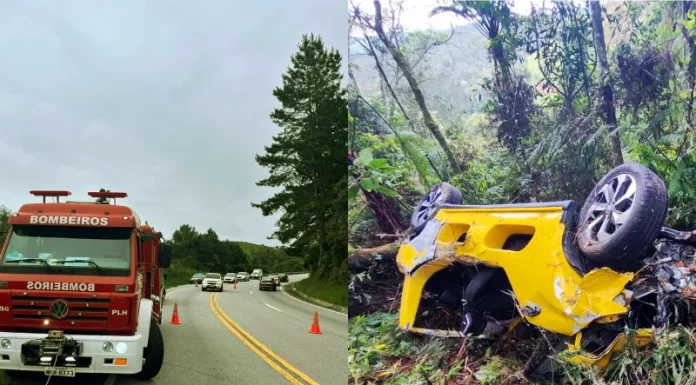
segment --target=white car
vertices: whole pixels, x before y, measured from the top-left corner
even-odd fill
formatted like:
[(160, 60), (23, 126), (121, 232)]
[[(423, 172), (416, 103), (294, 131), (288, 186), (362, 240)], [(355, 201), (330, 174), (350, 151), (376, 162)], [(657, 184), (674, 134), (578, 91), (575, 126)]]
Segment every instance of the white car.
[(263, 274), (263, 270), (261, 269), (254, 269), (251, 274), (250, 277), (250, 279), (260, 280), (262, 278)]
[(214, 290), (222, 292), (223, 290), (223, 281), (221, 276), (217, 273), (207, 273), (204, 277), (202, 282), (201, 289), (202, 291), (206, 291), (210, 289), (214, 289)]

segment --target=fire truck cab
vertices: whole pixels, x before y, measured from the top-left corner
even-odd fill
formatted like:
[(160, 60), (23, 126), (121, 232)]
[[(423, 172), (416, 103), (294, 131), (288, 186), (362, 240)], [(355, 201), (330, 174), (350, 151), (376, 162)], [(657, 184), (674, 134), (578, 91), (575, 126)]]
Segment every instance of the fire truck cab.
[(33, 195), (43, 198), (43, 202), (26, 204), (10, 216), (8, 232), (0, 254), (0, 369), (8, 371), (42, 371), (48, 376), (74, 377), (78, 373), (133, 374), (144, 381), (157, 375), (162, 365), (164, 354), (164, 344), (159, 326), (162, 320), (163, 269), (168, 268), (171, 261), (171, 247), (164, 242), (162, 235), (140, 219), (130, 207), (116, 204), (116, 199), (128, 197), (126, 193), (105, 191), (87, 193), (93, 200), (86, 202), (60, 202), (61, 197), (72, 195), (69, 191), (29, 191)]

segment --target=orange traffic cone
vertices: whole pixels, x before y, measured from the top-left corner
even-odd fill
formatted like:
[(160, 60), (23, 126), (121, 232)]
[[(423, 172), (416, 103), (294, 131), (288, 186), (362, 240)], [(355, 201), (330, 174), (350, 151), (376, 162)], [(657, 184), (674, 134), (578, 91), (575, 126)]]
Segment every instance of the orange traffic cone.
[(311, 328), (309, 331), (309, 333), (316, 334), (322, 334), (322, 332), (320, 330), (318, 316), (318, 312), (316, 309), (314, 313), (313, 322)]
[(233, 289), (236, 290), (237, 288), (236, 282), (234, 282), (234, 284)]
[(178, 306), (176, 302), (175, 303), (171, 321), (169, 323), (177, 325), (181, 323), (180, 322), (178, 312)]
[(196, 280), (195, 283), (194, 287), (198, 287), (198, 284)]

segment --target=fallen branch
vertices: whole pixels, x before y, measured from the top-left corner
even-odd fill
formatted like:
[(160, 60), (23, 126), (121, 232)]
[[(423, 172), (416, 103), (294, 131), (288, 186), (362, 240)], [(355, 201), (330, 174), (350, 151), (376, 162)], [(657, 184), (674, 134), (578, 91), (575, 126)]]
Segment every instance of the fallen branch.
[(371, 262), (375, 255), (380, 255), (382, 259), (390, 259), (394, 260), (398, 251), (399, 246), (394, 243), (384, 245), (373, 248), (366, 248), (351, 250), (348, 254), (348, 267), (350, 272), (355, 273), (359, 273), (367, 270), (370, 266)]

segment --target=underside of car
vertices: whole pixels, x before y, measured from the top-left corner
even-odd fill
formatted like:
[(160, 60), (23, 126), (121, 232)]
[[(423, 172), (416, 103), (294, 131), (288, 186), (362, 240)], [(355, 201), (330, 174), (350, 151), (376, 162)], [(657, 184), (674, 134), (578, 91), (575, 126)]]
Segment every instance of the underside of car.
[[(497, 338), (507, 333), (524, 338), (544, 334), (544, 348), (575, 352), (574, 362), (605, 367), (612, 355), (629, 340), (639, 347), (649, 344), (653, 335), (674, 324), (696, 324), (696, 312), (692, 303), (696, 298), (696, 232), (685, 232), (663, 227), (667, 209), (667, 197), (665, 185), (654, 173), (639, 164), (627, 163), (609, 172), (595, 187), (582, 207), (572, 201), (478, 206), (462, 205), (461, 192), (446, 183), (435, 186), (414, 210), (411, 225), (416, 234), (403, 241), (396, 262), (405, 277), (399, 325), (406, 331), (443, 337)], [(539, 354), (531, 358), (525, 369), (526, 374), (538, 373), (547, 354)], [(556, 341), (555, 347), (550, 345), (548, 335)]]

